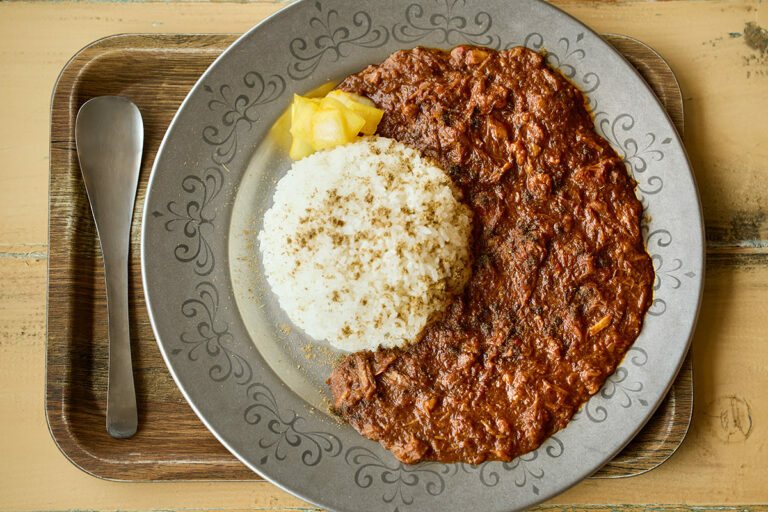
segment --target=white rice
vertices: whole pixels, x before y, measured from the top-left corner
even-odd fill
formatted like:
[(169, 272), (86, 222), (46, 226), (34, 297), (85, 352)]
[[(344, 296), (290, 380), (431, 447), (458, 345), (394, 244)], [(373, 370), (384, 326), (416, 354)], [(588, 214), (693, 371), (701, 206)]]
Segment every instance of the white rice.
[(274, 206), (265, 213), (264, 226), (258, 237), (267, 279), (281, 306), (294, 323), (315, 339), (325, 339), (338, 348), (349, 351), (395, 346), (411, 342), (432, 318), (446, 307), (451, 298), (465, 283), (469, 270), (469, 240), (471, 233), (471, 210), (460, 202), (460, 193), (442, 170), (402, 143), (387, 138), (369, 137), (353, 143), (316, 153), (297, 162), (279, 182), (274, 195)]

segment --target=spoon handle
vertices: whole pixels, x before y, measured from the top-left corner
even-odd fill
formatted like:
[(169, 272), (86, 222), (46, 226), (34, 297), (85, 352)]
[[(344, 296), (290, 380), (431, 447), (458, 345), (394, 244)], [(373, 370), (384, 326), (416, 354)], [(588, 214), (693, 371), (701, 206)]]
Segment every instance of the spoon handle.
[(106, 427), (110, 435), (116, 438), (126, 438), (131, 436), (137, 431), (137, 409), (131, 358), (128, 300), (128, 271), (127, 250), (122, 254), (110, 253), (109, 249), (102, 244), (105, 271), (108, 314), (109, 346), (109, 359)]

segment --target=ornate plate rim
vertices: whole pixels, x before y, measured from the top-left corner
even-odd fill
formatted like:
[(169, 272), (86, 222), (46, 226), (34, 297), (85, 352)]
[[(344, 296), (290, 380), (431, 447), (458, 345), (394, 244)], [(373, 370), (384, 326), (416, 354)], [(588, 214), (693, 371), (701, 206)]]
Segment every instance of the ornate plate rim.
[[(324, 507), (331, 506), (315, 493), (310, 494), (303, 488), (285, 480), (281, 475), (276, 475), (267, 465), (257, 463), (235, 446), (229, 437), (219, 430), (219, 426), (207, 416), (197, 403), (195, 392), (177, 371), (172, 358), (171, 344), (166, 345), (161, 334), (160, 319), (164, 313), (150, 290), (152, 288), (148, 267), (152, 258), (149, 248), (148, 221), (158, 210), (152, 211), (151, 194), (160, 174), (159, 163), (167, 151), (167, 145), (174, 131), (180, 129), (182, 113), (186, 111), (196, 95), (200, 95), (202, 89), (214, 70), (225, 65), (232, 55), (236, 52), (252, 38), (257, 37), (258, 32), (281, 18), (290, 16), (314, 0), (300, 0), (285, 7), (268, 17), (240, 37), (224, 52), (211, 65), (199, 79), (183, 102), (171, 123), (159, 148), (148, 186), (141, 233), (142, 257), (142, 277), (151, 325), (165, 362), (177, 384), (190, 405), (206, 426), (226, 447), (246, 465), (280, 487), (308, 501)], [(643, 426), (650, 417), (671, 386), (687, 352), (694, 332), (703, 290), (704, 265), (703, 224), (700, 202), (693, 173), (683, 145), (668, 116), (652, 93), (651, 95), (657, 106), (664, 114), (666, 123), (671, 129), (673, 142), (678, 144), (682, 151), (683, 163), (689, 175), (696, 198), (695, 213), (700, 228), (698, 232), (700, 265), (691, 284), (696, 293), (695, 305), (685, 343), (675, 350), (676, 358), (673, 363), (674, 370), (658, 400), (644, 412), (644, 419), (633, 423), (632, 435), (626, 437), (625, 441), (608, 455), (589, 467), (582, 467), (567, 481), (546, 489), (545, 492), (515, 505), (517, 507), (526, 507), (561, 493), (593, 472), (624, 447)], [(587, 34), (599, 38), (593, 31), (565, 12), (540, 0), (519, 0), (513, 4), (506, 4), (507, 7), (538, 6), (563, 18)], [(647, 90), (647, 86), (634, 68), (628, 64), (622, 55), (607, 43), (603, 42), (608, 51), (622, 60), (626, 66)], [(496, 503), (494, 510), (508, 510), (507, 506)], [(540, 449), (548, 452), (554, 446), (544, 444)], [(263, 368), (267, 374), (272, 374), (271, 368)], [(608, 138), (615, 144), (620, 141)], [(671, 240), (661, 247), (666, 247)], [(562, 442), (555, 439), (562, 447)], [(458, 0), (453, 0), (455, 6)], [(319, 7), (321, 2), (315, 2)], [(408, 2), (398, 3), (403, 5)]]

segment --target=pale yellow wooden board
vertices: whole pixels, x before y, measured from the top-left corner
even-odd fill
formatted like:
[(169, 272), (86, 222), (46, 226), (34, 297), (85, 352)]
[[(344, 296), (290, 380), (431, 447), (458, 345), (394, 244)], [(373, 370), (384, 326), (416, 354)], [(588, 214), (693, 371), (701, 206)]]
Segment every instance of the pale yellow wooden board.
[[(709, 251), (716, 259), (711, 261), (700, 323), (694, 339), (696, 404), (691, 432), (678, 453), (663, 466), (642, 476), (612, 481), (585, 481), (552, 501), (561, 504), (692, 504), (713, 505), (768, 503), (767, 431), (768, 397), (768, 265), (750, 260), (748, 254), (765, 253), (768, 237), (768, 143), (768, 58), (748, 59), (756, 53), (730, 32), (742, 32), (747, 20), (768, 26), (768, 1), (728, 1), (622, 2), (614, 4), (571, 3), (557, 4), (601, 32), (623, 33), (647, 42), (667, 58), (682, 83), (686, 112), (686, 142), (700, 187), (708, 224), (715, 227), (720, 241)], [(257, 3), (140, 3), (0, 3), (0, 200), (0, 397), (0, 510), (118, 509), (123, 510), (300, 510), (310, 506), (267, 483), (193, 483), (125, 484), (102, 481), (80, 472), (61, 455), (48, 434), (43, 408), (49, 104), (56, 76), (71, 55), (90, 41), (110, 34), (132, 32), (242, 32), (281, 5)]]

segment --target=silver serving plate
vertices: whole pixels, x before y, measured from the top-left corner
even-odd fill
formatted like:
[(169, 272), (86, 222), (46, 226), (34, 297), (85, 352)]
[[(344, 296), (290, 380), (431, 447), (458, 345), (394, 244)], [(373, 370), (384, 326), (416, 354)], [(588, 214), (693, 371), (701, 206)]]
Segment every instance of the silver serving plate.
[[(636, 71), (594, 32), (556, 8), (538, 0), (448, 1), (306, 1), (293, 3), (250, 30), (214, 62), (183, 102), (163, 141), (150, 180), (142, 230), (142, 265), (145, 291), (154, 332), (171, 373), (194, 410), (219, 440), (250, 468), (296, 496), (331, 510), (409, 511), (448, 510), (505, 511), (525, 508), (558, 494), (603, 466), (640, 430), (666, 394), (686, 354), (698, 312), (704, 272), (702, 217), (694, 178), (680, 139), (660, 104)], [(509, 463), (493, 462), (477, 465), (429, 463), (403, 465), (377, 443), (368, 440), (327, 413), (327, 379), (335, 357), (328, 346), (311, 340), (289, 322), (263, 278), (256, 237), (277, 181), (289, 167), (287, 126), (281, 117), (295, 93), (303, 93), (382, 61), (393, 51), (420, 45), (447, 48), (466, 43), (501, 48), (518, 45), (547, 52), (548, 61), (587, 93), (598, 130), (621, 153), (638, 183), (638, 193), (646, 209), (645, 239), (656, 268), (655, 297), (639, 338), (615, 373), (564, 429), (547, 440), (540, 448)]]

